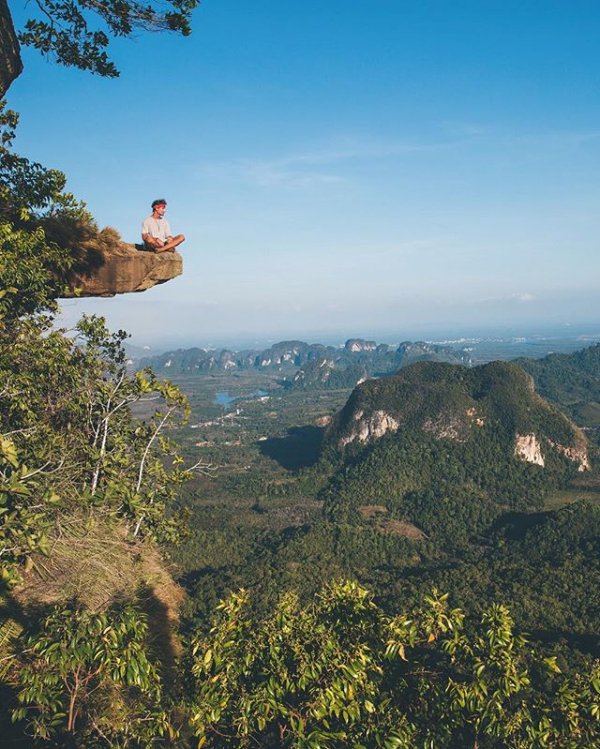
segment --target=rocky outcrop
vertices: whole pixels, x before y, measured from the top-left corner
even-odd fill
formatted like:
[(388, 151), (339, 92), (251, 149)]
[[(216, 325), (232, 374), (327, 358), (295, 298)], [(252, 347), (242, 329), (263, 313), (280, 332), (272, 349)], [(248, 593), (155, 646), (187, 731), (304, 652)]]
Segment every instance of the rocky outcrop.
[(324, 383), (330, 378), (331, 374), (335, 367), (335, 363), (331, 360), (324, 358), (310, 362), (306, 365), (298, 370), (292, 379), (292, 383), (296, 385), (309, 381), (313, 383), (317, 382)]
[(176, 252), (154, 253), (138, 250), (136, 246), (120, 242), (110, 248), (89, 248), (82, 252), (79, 260), (67, 279), (68, 291), (64, 294), (64, 298), (79, 297), (111, 297), (117, 294), (137, 292), (143, 291), (181, 275), (183, 268), (181, 255)]
[(441, 413), (434, 418), (429, 417), (424, 420), (421, 428), (426, 432), (432, 433), (437, 439), (444, 439), (456, 442), (465, 442), (471, 435), (471, 431), (472, 427), (481, 427), (485, 426), (485, 418), (481, 417), (475, 407), (470, 407), (465, 410), (464, 417), (461, 412), (452, 413), (447, 411)]
[(14, 80), (19, 76), (22, 71), (23, 67), (20, 55), (20, 51), (11, 16), (6, 0), (0, 0), (0, 98), (4, 95)]
[[(541, 448), (540, 442), (534, 433), (524, 435), (516, 434), (514, 453), (516, 457), (524, 461), (545, 467), (545, 460)], [(549, 445), (569, 460), (577, 464), (579, 472), (584, 472), (590, 469), (590, 465), (586, 446), (584, 442), (570, 446), (565, 446), (548, 438)]]
[(468, 438), (470, 433), (469, 424), (462, 419), (457, 417), (453, 418), (450, 414), (444, 414), (435, 419), (428, 418), (423, 422), (422, 429), (426, 432), (432, 433), (436, 438), (459, 442), (465, 442)]
[(377, 349), (377, 345), (375, 341), (369, 341), (362, 339), (348, 339), (344, 345), (345, 350), (351, 353), (368, 352), (374, 351)]
[(468, 366), (472, 363), (469, 354), (463, 350), (459, 351), (448, 346), (420, 341), (415, 342), (405, 341), (400, 344), (396, 352), (399, 362), (399, 366), (405, 367), (415, 362), (425, 360), (458, 363)]
[(362, 409), (354, 414), (354, 424), (349, 433), (339, 440), (339, 446), (343, 448), (355, 440), (364, 443), (368, 442), (373, 439), (381, 437), (389, 431), (397, 431), (400, 425), (399, 421), (389, 414), (382, 410), (377, 410), (366, 417)]
[(521, 460), (544, 467), (545, 463), (541, 450), (541, 446), (534, 433), (524, 435), (516, 434), (514, 452), (515, 456)]
[(585, 443), (573, 446), (566, 446), (556, 443), (551, 442), (557, 451), (573, 462), (578, 463), (578, 472), (584, 472), (590, 470), (591, 468)]

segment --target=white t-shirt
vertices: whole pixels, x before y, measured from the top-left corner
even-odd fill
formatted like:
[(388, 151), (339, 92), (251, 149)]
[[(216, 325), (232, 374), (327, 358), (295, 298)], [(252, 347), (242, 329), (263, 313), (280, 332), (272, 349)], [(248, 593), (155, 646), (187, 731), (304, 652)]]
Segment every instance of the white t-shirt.
[(170, 226), (168, 222), (165, 218), (156, 218), (150, 214), (143, 222), (142, 227), (142, 236), (147, 234), (154, 238), (166, 241), (167, 237), (172, 236)]

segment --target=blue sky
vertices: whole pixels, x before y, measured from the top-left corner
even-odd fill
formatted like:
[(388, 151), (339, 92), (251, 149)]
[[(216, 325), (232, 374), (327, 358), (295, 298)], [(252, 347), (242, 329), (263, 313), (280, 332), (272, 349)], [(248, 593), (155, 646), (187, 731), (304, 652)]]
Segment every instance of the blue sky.
[[(147, 292), (108, 300), (66, 301), (63, 318), (68, 325), (84, 312), (103, 313), (111, 326), (128, 329), (138, 345), (204, 345), (292, 337), (316, 339), (359, 335), (397, 340), (451, 331), (509, 327), (517, 332), (552, 326), (600, 326), (600, 212), (600, 7), (597, 2), (545, 0), (462, 1), (402, 0), (339, 1), (207, 0), (195, 11), (190, 38), (140, 33), (134, 41), (118, 40), (111, 48), (122, 78), (105, 80), (44, 62), (35, 52), (24, 52), (25, 71), (9, 91), (8, 104), (22, 113), (16, 150), (67, 173), (69, 189), (86, 202), (100, 225), (116, 226), (127, 241), (136, 241), (150, 200), (166, 196), (173, 230), (185, 233), (184, 276)], [(8, 0), (18, 23), (28, 8)]]

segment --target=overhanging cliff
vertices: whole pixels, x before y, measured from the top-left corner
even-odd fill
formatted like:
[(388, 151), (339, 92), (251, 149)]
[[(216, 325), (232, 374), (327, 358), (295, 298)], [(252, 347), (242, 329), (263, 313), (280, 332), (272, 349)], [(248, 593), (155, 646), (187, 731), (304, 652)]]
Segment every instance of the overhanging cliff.
[(67, 278), (68, 289), (63, 298), (82, 297), (111, 297), (117, 294), (140, 292), (170, 280), (182, 274), (183, 264), (181, 255), (176, 252), (153, 253), (139, 250), (133, 245), (120, 242), (112, 249), (87, 249), (81, 252), (78, 262)]

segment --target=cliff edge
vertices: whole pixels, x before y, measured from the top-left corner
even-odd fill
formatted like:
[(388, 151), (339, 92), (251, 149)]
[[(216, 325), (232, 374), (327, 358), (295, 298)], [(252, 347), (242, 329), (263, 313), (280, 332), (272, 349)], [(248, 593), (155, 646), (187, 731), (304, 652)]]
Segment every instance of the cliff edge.
[(118, 242), (113, 247), (91, 248), (83, 249), (79, 254), (78, 260), (66, 279), (68, 290), (64, 293), (63, 298), (81, 297), (109, 297), (124, 293), (140, 292), (170, 280), (182, 274), (183, 268), (182, 256), (178, 252), (157, 254), (138, 250), (135, 245)]

